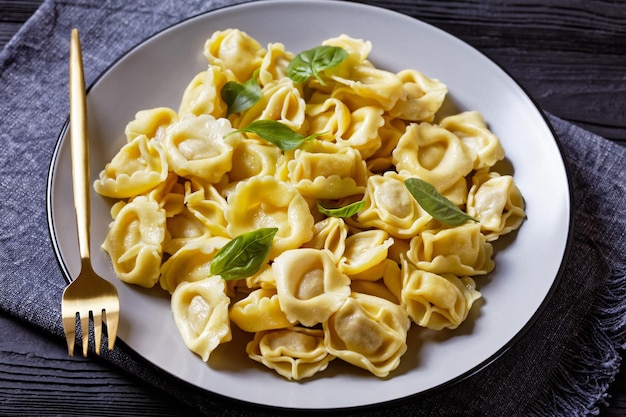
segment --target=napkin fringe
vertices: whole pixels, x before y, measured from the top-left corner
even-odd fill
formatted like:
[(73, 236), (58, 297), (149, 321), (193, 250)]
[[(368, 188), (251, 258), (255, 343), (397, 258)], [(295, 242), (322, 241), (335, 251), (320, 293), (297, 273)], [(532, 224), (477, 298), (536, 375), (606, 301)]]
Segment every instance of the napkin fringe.
[(620, 370), (621, 358), (619, 350), (626, 348), (626, 303), (622, 303), (626, 296), (626, 262), (617, 266), (599, 294), (594, 306), (581, 325), (581, 331), (563, 353), (560, 362), (550, 377), (544, 394), (530, 410), (533, 415), (568, 416), (579, 415), (580, 410), (586, 410), (586, 415), (598, 415), (610, 396), (606, 391)]

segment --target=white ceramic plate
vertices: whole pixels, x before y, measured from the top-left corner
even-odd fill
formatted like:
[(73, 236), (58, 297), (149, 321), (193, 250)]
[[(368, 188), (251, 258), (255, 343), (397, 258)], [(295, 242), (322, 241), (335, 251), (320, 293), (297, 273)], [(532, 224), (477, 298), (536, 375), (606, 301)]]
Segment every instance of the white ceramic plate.
[[(570, 224), (570, 195), (567, 176), (557, 142), (540, 111), (513, 79), (486, 57), (456, 38), (420, 21), (394, 12), (354, 3), (297, 0), (256, 2), (225, 8), (187, 20), (156, 35), (123, 56), (91, 86), (88, 96), (92, 180), (125, 142), (124, 128), (138, 110), (161, 106), (177, 108), (183, 90), (195, 74), (207, 67), (202, 52), (204, 42), (214, 31), (237, 27), (263, 43), (281, 42), (294, 54), (343, 33), (373, 42), (370, 60), (378, 67), (394, 71), (412, 67), (447, 84), (450, 92), (449, 103), (461, 110), (471, 109), (482, 112), (493, 131), (500, 137), (518, 185), (526, 200), (528, 218), (519, 232), (497, 244), (496, 269), (490, 276), (477, 279), (485, 301), (465, 325), (453, 332), (411, 332), (408, 351), (391, 379), (382, 380), (334, 360), (326, 371), (306, 382), (292, 383), (247, 358), (240, 338), (215, 350), (207, 366), (184, 346), (170, 313), (169, 298), (160, 289), (144, 290), (121, 283), (114, 274), (106, 254), (100, 249), (110, 221), (110, 202), (92, 192), (92, 243), (95, 270), (118, 287), (122, 309), (119, 336), (126, 345), (163, 370), (200, 388), (236, 399), (269, 406), (311, 409), (354, 407), (380, 403), (421, 393), (473, 374), (495, 359), (533, 322), (557, 278), (567, 249)], [(61, 265), (69, 276), (76, 276), (79, 266), (72, 198), (69, 140), (62, 132), (50, 169), (48, 197), (50, 228)]]

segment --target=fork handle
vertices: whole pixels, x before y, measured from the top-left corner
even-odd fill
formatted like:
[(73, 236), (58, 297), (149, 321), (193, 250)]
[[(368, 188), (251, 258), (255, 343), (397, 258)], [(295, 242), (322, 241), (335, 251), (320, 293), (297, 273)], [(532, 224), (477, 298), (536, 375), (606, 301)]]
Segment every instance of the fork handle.
[(71, 34), (70, 55), (70, 126), (72, 173), (79, 248), (81, 261), (90, 260), (90, 213), (89, 154), (87, 128), (86, 96), (80, 40), (77, 28), (73, 29)]

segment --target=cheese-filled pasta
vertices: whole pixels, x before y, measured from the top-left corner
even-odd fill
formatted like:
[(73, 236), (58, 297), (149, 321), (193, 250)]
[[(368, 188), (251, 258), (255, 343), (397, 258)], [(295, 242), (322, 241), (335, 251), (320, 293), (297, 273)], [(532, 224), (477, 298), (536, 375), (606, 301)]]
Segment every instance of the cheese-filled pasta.
[(356, 62), (362, 63), (366, 61), (372, 49), (372, 44), (370, 41), (351, 37), (346, 34), (342, 34), (336, 37), (328, 39), (323, 41), (321, 45), (334, 46), (340, 47), (356, 57)]
[(480, 172), (473, 176), (473, 184), (468, 196), (467, 210), (469, 215), (477, 218), (480, 222), (482, 230), (488, 241), (492, 241), (503, 235), (519, 228), (525, 216), (523, 197), (512, 176), (508, 175), (501, 175), (495, 172)]
[(428, 226), (433, 219), (417, 202), (411, 195), (404, 184), (405, 177), (393, 171), (389, 171), (382, 175), (373, 175), (368, 178), (367, 189), (364, 196), (365, 208), (357, 214), (358, 223), (366, 227), (374, 227), (386, 231), (390, 236), (401, 238), (410, 238)]
[(165, 107), (160, 107), (152, 109), (142, 110), (136, 113), (135, 119), (127, 124), (125, 130), (125, 134), (129, 143), (138, 136), (145, 135), (148, 139), (159, 138), (164, 134), (164, 130), (171, 124), (178, 121), (179, 117), (175, 110)]
[(166, 180), (155, 187), (146, 193), (145, 194), (149, 200), (156, 202), (159, 206), (165, 210), (166, 217), (170, 218), (182, 212), (185, 208), (184, 199), (184, 193), (185, 191), (183, 185), (178, 182), (178, 176), (170, 171)]
[(363, 106), (375, 106), (385, 110), (390, 110), (401, 96), (402, 92), (402, 83), (396, 74), (375, 68), (370, 63), (363, 63), (363, 64), (351, 66), (347, 74), (335, 75), (330, 78), (340, 85), (334, 89), (332, 96), (340, 99), (349, 105), (351, 109), (355, 110)]
[(409, 121), (418, 122), (433, 122), (436, 112), (440, 109), (447, 94), (447, 86), (438, 80), (429, 78), (417, 70), (410, 69), (399, 72), (397, 75), (402, 84), (402, 91), (401, 96), (389, 113), (394, 117)]
[(176, 325), (187, 347), (201, 357), (203, 361), (207, 362), (211, 354), (219, 344), (229, 342), (232, 338), (228, 310), (230, 299), (226, 294), (226, 285), (220, 276), (210, 276), (200, 281), (190, 282), (184, 282), (177, 286), (172, 294), (171, 301), (172, 311)]
[(407, 254), (408, 259), (423, 270), (441, 274), (448, 273), (463, 276), (483, 275), (493, 270), (495, 264), (491, 256), (493, 252), (493, 247), (482, 233), (480, 224), (474, 223), (470, 223), (457, 227), (431, 231), (425, 231), (411, 239), (410, 248)]
[(332, 256), (324, 250), (317, 250), (309, 248), (288, 250), (275, 259), (272, 265), (276, 282), (279, 303), (288, 319), (309, 327), (323, 322), (341, 306), (350, 293), (350, 279), (339, 271)]
[(345, 251), (339, 262), (339, 270), (349, 276), (361, 273), (376, 267), (387, 259), (388, 249), (393, 243), (393, 238), (389, 238), (388, 233), (382, 230), (368, 230), (355, 233), (348, 237), (345, 242)]
[(168, 164), (160, 145), (150, 140), (144, 135), (139, 135), (120, 149), (116, 156), (107, 164), (94, 184), (95, 191), (102, 195), (115, 198), (129, 198), (147, 192), (167, 179), (168, 173)]
[(488, 168), (504, 158), (504, 151), (500, 143), (499, 138), (490, 131), (487, 126), (482, 115), (475, 111), (468, 111), (453, 116), (449, 116), (441, 120), (440, 125), (453, 133), (475, 154), (474, 161), (474, 169)]
[(162, 288), (171, 294), (181, 282), (192, 282), (199, 281), (210, 275), (210, 265), (211, 261), (219, 249), (223, 247), (230, 239), (222, 237), (208, 237), (210, 238), (194, 240), (188, 243), (176, 251), (168, 260), (164, 262), (161, 268), (161, 273), (159, 281)]
[(270, 83), (287, 77), (287, 69), (289, 62), (293, 59), (294, 54), (285, 50), (285, 46), (281, 43), (270, 43), (267, 47), (267, 51), (263, 57), (259, 73), (259, 80), (261, 85), (264, 86)]
[(374, 46), (370, 41), (341, 34), (295, 54), (279, 42), (262, 43), (239, 29), (230, 28), (212, 33), (201, 52), (206, 61), (183, 86), (177, 110), (161, 105), (136, 112), (124, 129), (126, 141), (93, 184), (97, 193), (112, 199), (110, 228), (102, 247), (109, 255), (114, 271), (123, 282), (150, 288), (157, 283), (170, 299), (174, 321), (186, 346), (205, 361), (220, 344), (231, 340), (231, 325), (238, 332), (233, 349), (245, 349), (247, 356), (289, 380), (324, 377), (321, 373), (336, 357), (381, 378), (392, 377), (408, 347), (407, 335), (411, 325), (432, 330), (454, 329), (475, 317), (481, 287), (491, 282), (482, 278), (495, 270), (494, 240), (520, 228), (525, 218), (524, 198), (512, 175), (503, 173), (505, 154), (502, 144), (479, 110), (456, 111), (446, 103), (448, 85), (414, 68), (391, 71), (369, 59)]
[(465, 320), (474, 302), (482, 296), (475, 288), (475, 282), (469, 277), (459, 277), (452, 274), (437, 274), (421, 270), (408, 261), (404, 261), (402, 266), (403, 276), (403, 285), (401, 293), (401, 300), (412, 320), (420, 326), (435, 330), (446, 328), (455, 329)]
[(204, 223), (195, 216), (191, 212), (187, 207), (184, 207), (181, 212), (167, 218), (166, 223), (165, 237), (163, 245), (163, 251), (168, 254), (173, 254), (186, 244), (192, 241), (212, 236), (211, 233)]
[(184, 201), (185, 205), (190, 212), (205, 225), (207, 230), (215, 236), (231, 237), (227, 231), (227, 224), (224, 213), (228, 206), (226, 199), (222, 196), (212, 184), (203, 183), (199, 180), (193, 178), (185, 183), (185, 196)]
[(311, 240), (302, 245), (305, 247), (319, 249), (326, 249), (333, 255), (337, 262), (343, 256), (346, 246), (346, 240), (348, 233), (348, 227), (343, 219), (338, 217), (326, 217), (326, 218), (314, 224), (314, 234)]
[(319, 139), (327, 140), (333, 142), (338, 138), (343, 137), (351, 126), (351, 112), (347, 105), (337, 98), (326, 97), (319, 103), (311, 103), (307, 104), (305, 111), (308, 122), (309, 134), (320, 133)]
[(306, 197), (320, 199), (337, 199), (363, 193), (367, 179), (367, 168), (358, 151), (349, 147), (342, 147), (326, 142), (317, 142), (294, 152), (294, 157), (287, 164), (289, 178), (301, 194)]
[(192, 115), (199, 116), (204, 114), (219, 118), (225, 117), (227, 109), (226, 105), (221, 98), (220, 92), (224, 85), (229, 81), (231, 76), (218, 66), (209, 66), (208, 69), (197, 74), (188, 85), (184, 92), (179, 106), (178, 113), (181, 117), (188, 115)]
[(233, 150), (242, 139), (241, 134), (234, 132), (230, 122), (226, 119), (217, 119), (209, 115), (194, 116), (189, 114), (167, 128), (163, 142), (163, 146), (166, 151), (169, 165), (174, 172), (183, 177), (196, 177), (210, 183), (218, 183), (225, 174), (231, 170)]
[(306, 130), (305, 120), (305, 114), (306, 104), (297, 86), (288, 78), (284, 78), (268, 84), (263, 87), (260, 100), (249, 109), (243, 112), (240, 118), (237, 118), (233, 123), (235, 126), (244, 127), (257, 120), (274, 120), (280, 122), (296, 131), (302, 130)]
[(269, 368), (274, 369), (277, 373), (290, 380), (299, 380), (310, 377), (326, 369), (329, 363), (335, 357), (328, 353), (324, 345), (324, 335), (322, 330), (294, 326), (284, 329), (264, 331), (256, 333), (253, 340), (247, 344), (246, 351), (250, 358), (265, 365)]
[(253, 333), (268, 330), (286, 328), (296, 324), (296, 322), (289, 320), (281, 309), (276, 290), (260, 288), (251, 292), (248, 296), (236, 302), (230, 309), (230, 319), (240, 328), (245, 331)]
[(154, 286), (159, 279), (162, 256), (162, 245), (165, 235), (165, 212), (157, 204), (146, 197), (141, 196), (122, 206), (112, 222), (102, 247), (110, 256), (116, 275), (124, 282), (149, 288)]
[(232, 183), (257, 176), (271, 176), (275, 175), (281, 160), (285, 158), (278, 147), (267, 143), (263, 143), (256, 140), (246, 138), (238, 144), (234, 150), (233, 155), (232, 168), (227, 174), (230, 182)]
[(383, 298), (365, 294), (353, 293), (340, 308), (323, 324), (326, 347), (331, 354), (358, 367), (365, 369), (379, 377), (385, 377), (399, 365), (400, 359), (407, 349), (406, 337), (410, 324), (407, 312), (400, 306)]
[(206, 42), (204, 48), (204, 54), (209, 64), (219, 67), (228, 73), (232, 74), (233, 78), (240, 82), (244, 82), (252, 77), (253, 72), (262, 64), (266, 51), (257, 41), (244, 32), (237, 29), (227, 29), (227, 30), (215, 32)]
[(269, 258), (273, 258), (284, 251), (297, 248), (312, 238), (314, 221), (306, 200), (290, 185), (270, 176), (263, 176), (241, 181), (228, 197), (228, 208), (225, 213), (225, 217), (228, 223), (227, 229), (232, 237), (264, 227), (277, 227), (278, 231), (274, 240)]
[(384, 124), (383, 111), (379, 108), (375, 106), (364, 106), (353, 111), (350, 116), (350, 124), (347, 130), (343, 135), (336, 138), (336, 143), (343, 147), (349, 147), (358, 150), (363, 159), (367, 159), (377, 151), (381, 146), (382, 142), (379, 134), (379, 130)]
[(373, 154), (368, 157), (367, 162), (368, 169), (372, 172), (382, 172), (396, 167), (393, 166), (392, 153), (406, 129), (406, 125), (404, 121), (400, 119), (391, 117), (387, 114), (383, 114), (384, 124), (379, 128), (378, 133), (381, 142), (380, 146)]
[(474, 162), (470, 151), (457, 136), (442, 127), (428, 123), (410, 124), (401, 138), (392, 154), (394, 163), (399, 172), (405, 171), (432, 184), (440, 193), (444, 193), (471, 172)]

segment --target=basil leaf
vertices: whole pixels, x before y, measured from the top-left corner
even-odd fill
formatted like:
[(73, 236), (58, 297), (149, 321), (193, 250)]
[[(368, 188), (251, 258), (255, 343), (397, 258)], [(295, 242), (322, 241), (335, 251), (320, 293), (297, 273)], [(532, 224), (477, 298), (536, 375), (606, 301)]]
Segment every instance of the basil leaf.
[(227, 104), (227, 116), (233, 113), (238, 113), (247, 110), (260, 100), (261, 96), (261, 89), (256, 79), (259, 70), (257, 69), (254, 73), (251, 79), (242, 84), (232, 81), (225, 83), (220, 92), (222, 100)]
[(256, 230), (239, 235), (222, 247), (215, 255), (210, 265), (210, 273), (213, 275), (219, 275), (225, 280), (230, 280), (246, 278), (251, 276), (258, 272), (265, 262), (269, 253), (274, 237), (279, 228), (261, 228)]
[(409, 191), (421, 207), (434, 218), (442, 223), (454, 226), (460, 225), (469, 220), (478, 221), (461, 210), (453, 203), (444, 196), (439, 193), (434, 186), (427, 182), (418, 178), (410, 178), (405, 181), (405, 185)]
[(343, 207), (333, 208), (325, 207), (319, 199), (317, 202), (317, 208), (320, 213), (330, 217), (341, 217), (346, 218), (351, 217), (363, 209), (365, 205), (365, 201), (357, 201)]
[(281, 150), (286, 151), (295, 149), (300, 146), (303, 142), (314, 138), (320, 134), (314, 134), (306, 137), (294, 131), (283, 123), (273, 120), (256, 120), (245, 128), (238, 129), (234, 132), (246, 132), (255, 134), (279, 147)]
[(348, 53), (341, 47), (323, 45), (301, 52), (295, 56), (289, 64), (287, 68), (287, 74), (295, 83), (303, 83), (309, 79), (313, 75), (322, 85), (326, 85), (320, 76), (320, 72), (336, 66), (342, 62), (348, 57)]

